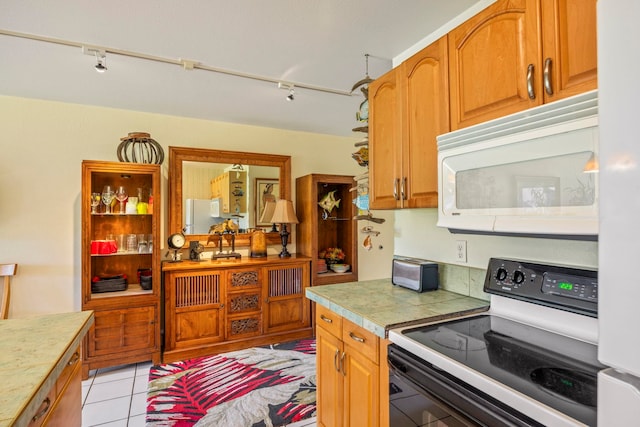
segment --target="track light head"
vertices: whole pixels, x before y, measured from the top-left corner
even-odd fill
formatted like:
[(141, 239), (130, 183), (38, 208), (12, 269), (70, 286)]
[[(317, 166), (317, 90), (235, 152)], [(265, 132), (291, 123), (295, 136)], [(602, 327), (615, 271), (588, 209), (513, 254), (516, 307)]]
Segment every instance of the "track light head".
[(104, 73), (107, 69), (106, 64), (106, 54), (96, 51), (96, 57), (97, 63), (94, 67), (96, 71), (100, 73)]
[(94, 67), (98, 73), (103, 73), (107, 70), (106, 66), (104, 66), (101, 62), (97, 62), (99, 63)]
[(286, 98), (287, 101), (294, 101), (294, 90), (295, 89), (291, 88), (289, 93)]

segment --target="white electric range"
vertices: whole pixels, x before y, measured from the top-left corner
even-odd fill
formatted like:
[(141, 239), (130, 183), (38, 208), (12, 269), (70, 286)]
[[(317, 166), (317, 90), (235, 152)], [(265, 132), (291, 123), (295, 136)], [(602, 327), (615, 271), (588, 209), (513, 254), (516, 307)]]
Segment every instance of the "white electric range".
[(597, 359), (597, 272), (580, 268), (540, 264), (532, 262), (492, 258), (489, 263), (484, 288), (492, 297), (489, 312), (390, 331), (389, 363), (392, 374), (397, 375), (440, 406), (457, 421), (464, 425), (505, 426), (595, 426), (597, 415), (597, 372), (605, 368)]

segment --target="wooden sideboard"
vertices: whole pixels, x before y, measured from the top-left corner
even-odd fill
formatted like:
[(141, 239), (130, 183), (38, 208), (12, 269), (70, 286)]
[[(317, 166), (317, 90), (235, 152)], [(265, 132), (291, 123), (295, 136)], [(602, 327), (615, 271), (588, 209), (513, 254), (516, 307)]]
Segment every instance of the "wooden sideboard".
[(164, 328), (164, 349), (162, 358), (164, 363), (250, 347), (311, 337), (310, 301), (305, 298), (305, 290), (310, 284), (311, 257), (295, 256), (280, 259), (276, 254), (263, 258), (243, 258), (238, 260), (163, 262)]

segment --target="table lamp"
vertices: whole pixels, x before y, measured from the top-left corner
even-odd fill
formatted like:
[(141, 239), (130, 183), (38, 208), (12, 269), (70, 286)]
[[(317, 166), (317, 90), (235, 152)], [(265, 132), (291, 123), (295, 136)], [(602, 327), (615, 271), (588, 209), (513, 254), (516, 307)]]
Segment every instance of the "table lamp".
[(289, 257), (292, 255), (287, 250), (286, 246), (287, 246), (289, 234), (286, 224), (296, 224), (299, 222), (297, 218), (291, 201), (281, 199), (276, 202), (274, 212), (270, 222), (277, 223), (281, 223), (280, 235), (282, 244), (282, 252), (278, 255), (282, 258)]
[(272, 219), (276, 206), (276, 202), (272, 201), (267, 201), (265, 204), (262, 215), (261, 214), (260, 221), (262, 223), (272, 223), (272, 227), (271, 232), (277, 232), (277, 229), (275, 223)]

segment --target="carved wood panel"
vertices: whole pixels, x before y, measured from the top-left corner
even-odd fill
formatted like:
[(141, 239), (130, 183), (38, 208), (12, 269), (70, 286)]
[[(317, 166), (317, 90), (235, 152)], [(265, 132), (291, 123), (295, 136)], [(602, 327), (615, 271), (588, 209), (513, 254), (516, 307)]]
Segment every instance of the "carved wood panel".
[(260, 286), (259, 275), (258, 271), (241, 271), (239, 272), (232, 272), (231, 277), (230, 283), (232, 288), (239, 288), (253, 286)]

